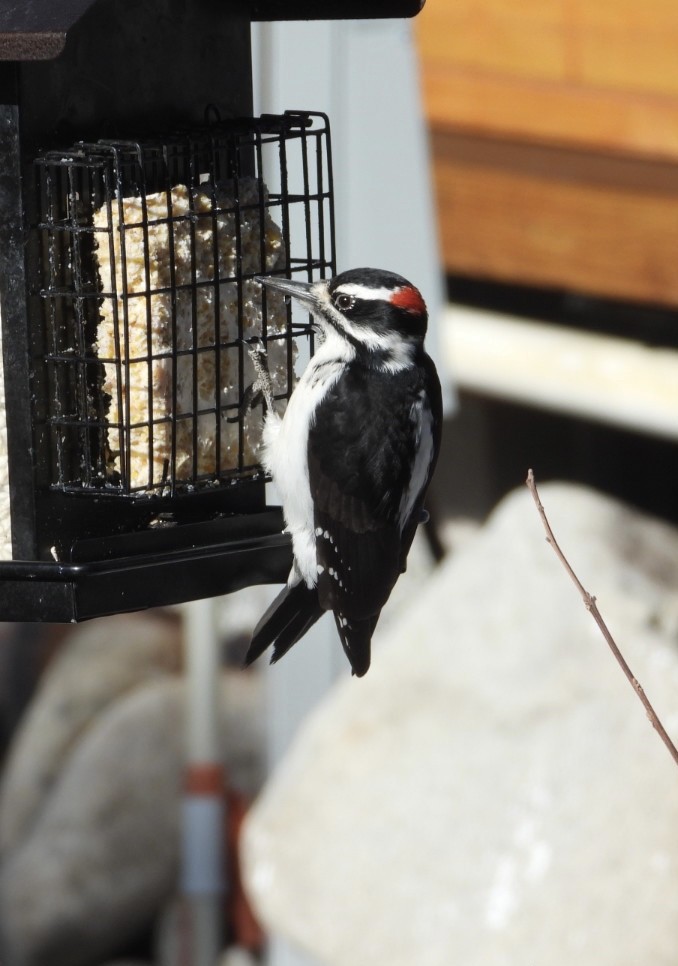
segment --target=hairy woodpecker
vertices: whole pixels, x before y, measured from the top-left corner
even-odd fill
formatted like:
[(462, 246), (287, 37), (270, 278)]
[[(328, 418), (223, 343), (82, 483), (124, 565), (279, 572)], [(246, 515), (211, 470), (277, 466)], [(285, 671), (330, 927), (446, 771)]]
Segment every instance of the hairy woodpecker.
[(426, 518), (423, 503), (439, 450), (441, 425), (441, 390), (434, 364), (423, 348), (428, 314), (419, 290), (399, 275), (375, 269), (355, 269), (315, 283), (260, 277), (259, 282), (296, 299), (311, 312), (320, 345), (296, 386), (282, 419), (275, 412), (263, 361), (256, 366), (268, 406), (264, 429), (264, 465), (279, 489), (287, 529), (292, 535), (294, 561), (287, 585), (256, 625), (246, 659), (248, 665), (273, 644), (272, 663), (285, 654), (325, 611), (332, 610), (340, 638), (355, 675), (364, 676), (370, 665), (371, 639), (381, 611), (402, 571), (418, 524)]

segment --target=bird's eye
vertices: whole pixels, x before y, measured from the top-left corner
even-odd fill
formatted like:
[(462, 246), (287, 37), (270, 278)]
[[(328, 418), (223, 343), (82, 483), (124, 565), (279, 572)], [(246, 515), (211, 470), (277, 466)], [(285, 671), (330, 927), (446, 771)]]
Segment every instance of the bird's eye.
[(335, 306), (342, 311), (346, 311), (351, 309), (355, 303), (354, 297), (344, 294), (338, 294), (335, 299)]

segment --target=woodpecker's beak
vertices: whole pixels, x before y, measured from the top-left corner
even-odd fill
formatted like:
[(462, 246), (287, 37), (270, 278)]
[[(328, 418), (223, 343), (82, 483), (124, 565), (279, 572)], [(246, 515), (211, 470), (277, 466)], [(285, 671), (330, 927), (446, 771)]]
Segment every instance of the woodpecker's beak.
[(276, 277), (260, 276), (255, 279), (260, 284), (294, 298), (312, 312), (319, 307), (319, 300), (316, 288), (317, 283), (311, 283)]

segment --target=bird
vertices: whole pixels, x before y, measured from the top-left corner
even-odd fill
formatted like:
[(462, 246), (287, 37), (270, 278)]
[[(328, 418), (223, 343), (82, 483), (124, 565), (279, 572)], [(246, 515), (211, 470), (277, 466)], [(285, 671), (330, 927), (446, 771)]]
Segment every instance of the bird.
[(314, 282), (268, 276), (256, 278), (262, 285), (297, 300), (309, 313), (319, 344), (294, 388), (282, 417), (276, 411), (261, 345), (250, 352), (266, 402), (262, 463), (279, 490), (286, 527), (292, 538), (293, 562), (287, 583), (257, 623), (244, 662), (248, 666), (273, 645), (271, 664), (280, 659), (326, 611), (332, 611), (340, 640), (354, 675), (361, 678), (371, 666), (371, 639), (382, 609), (405, 566), (417, 526), (428, 518), (423, 504), (440, 449), (442, 417), (441, 388), (435, 365), (423, 347), (429, 315), (421, 292), (401, 275), (378, 269), (357, 268)]

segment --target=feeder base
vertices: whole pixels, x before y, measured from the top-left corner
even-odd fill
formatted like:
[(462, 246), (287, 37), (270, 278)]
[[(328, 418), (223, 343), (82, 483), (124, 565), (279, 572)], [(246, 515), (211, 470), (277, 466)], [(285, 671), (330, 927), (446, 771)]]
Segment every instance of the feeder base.
[[(85, 541), (73, 554), (79, 558), (70, 562), (28, 561), (0, 561), (0, 621), (76, 622), (97, 617), (217, 596), (255, 584), (285, 583), (292, 563), (291, 540), (283, 531), (283, 518), (279, 508), (271, 508), (261, 513), (225, 517), (207, 522), (178, 526), (162, 531), (129, 534), (109, 541)], [(93, 559), (96, 548), (100, 554)]]

